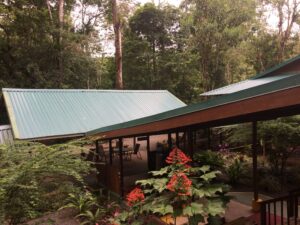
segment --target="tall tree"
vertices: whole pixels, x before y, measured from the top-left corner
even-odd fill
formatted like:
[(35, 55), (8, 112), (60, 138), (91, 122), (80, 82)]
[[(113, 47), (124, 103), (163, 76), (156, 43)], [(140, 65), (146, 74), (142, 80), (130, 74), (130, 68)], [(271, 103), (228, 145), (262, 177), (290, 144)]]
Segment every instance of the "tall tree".
[[(35, 88), (86, 88), (88, 82), (90, 88), (111, 87), (110, 81), (101, 84), (97, 81), (99, 74), (98, 68), (105, 68), (105, 70), (101, 75), (104, 81), (110, 72), (106, 68), (111, 68), (111, 66), (100, 66), (102, 60), (97, 60), (97, 56), (102, 54), (99, 46), (99, 30), (94, 24), (86, 23), (84, 33), (75, 16), (81, 16), (81, 14), (72, 15), (72, 10), (78, 7), (73, 0), (64, 1), (54, 0), (33, 1), (31, 0), (19, 0), (17, 1), (0, 1), (0, 68), (1, 72), (0, 81), (0, 88), (4, 87)], [(92, 8), (85, 17), (87, 22), (96, 16), (98, 21), (100, 20), (99, 12), (95, 10), (99, 1), (93, 0), (82, 0), (85, 8)], [(63, 72), (63, 76), (60, 76), (61, 72), (59, 68), (59, 59), (62, 59)], [(59, 40), (59, 31), (63, 38), (61, 42)], [(112, 61), (108, 59), (102, 62), (104, 63)]]
[(287, 47), (291, 38), (293, 34), (292, 32), (299, 19), (300, 13), (300, 1), (298, 0), (266, 0), (262, 2), (268, 7), (265, 8), (271, 8), (273, 12), (268, 13), (272, 13), (276, 12), (278, 21), (277, 24), (277, 51), (276, 58), (277, 62), (280, 62), (284, 60), (288, 54), (288, 50)]
[(59, 28), (58, 41), (59, 55), (58, 59), (59, 75), (59, 81), (58, 86), (61, 86), (64, 74), (63, 56), (62, 43), (62, 36), (64, 25), (64, 0), (58, 0), (58, 14)]
[[(201, 1), (193, 0), (187, 0), (182, 3), (184, 7), (187, 11), (186, 16), (190, 17), (190, 24), (186, 24), (190, 27), (190, 37), (188, 45), (198, 56), (198, 69), (202, 79), (201, 78), (202, 87), (204, 91), (210, 90), (223, 85), (227, 83), (226, 77), (227, 65), (229, 56), (235, 56), (233, 49), (239, 48), (241, 43), (247, 40), (250, 35), (250, 29), (252, 24), (251, 20), (255, 18), (256, 5), (254, 0), (234, 0), (230, 1), (224, 0), (205, 0)], [(228, 72), (232, 72), (230, 69)]]
[(112, 0), (112, 11), (113, 25), (115, 37), (114, 36), (115, 42), (115, 52), (116, 72), (116, 89), (123, 89), (123, 78), (122, 59), (122, 25), (119, 12), (118, 5), (118, 0)]

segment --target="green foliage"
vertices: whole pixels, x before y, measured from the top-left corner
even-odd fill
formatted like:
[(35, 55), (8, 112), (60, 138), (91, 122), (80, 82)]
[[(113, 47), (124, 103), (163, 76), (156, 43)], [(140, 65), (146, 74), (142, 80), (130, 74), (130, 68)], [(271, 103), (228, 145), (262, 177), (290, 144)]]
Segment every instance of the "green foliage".
[[(103, 67), (104, 61), (95, 59), (92, 55), (97, 55), (101, 52), (99, 36), (96, 25), (99, 21), (100, 17), (103, 13), (99, 4), (102, 1), (81, 1), (83, 8), (93, 7), (95, 12), (83, 11), (77, 14), (83, 17), (81, 23), (77, 20), (75, 26), (75, 20), (72, 16), (72, 11), (76, 5), (76, 1), (72, 0), (66, 0), (64, 10), (64, 26), (62, 30), (59, 29), (58, 12), (58, 1), (50, 1), (49, 8), (45, 1), (19, 0), (21, 1), (1, 1), (0, 6), (1, 19), (0, 20), (0, 66), (1, 70), (0, 87), (45, 88), (89, 88), (110, 87), (109, 85), (102, 82), (108, 76), (104, 67), (102, 71), (98, 71), (99, 67)], [(59, 65), (61, 59), (63, 64), (62, 70)]]
[(111, 201), (109, 192), (107, 196), (103, 194), (104, 189), (101, 189), (99, 194), (97, 193), (92, 193), (87, 190), (69, 194), (69, 196), (65, 202), (66, 204), (59, 209), (61, 210), (66, 208), (70, 208), (75, 210), (76, 218), (80, 219), (82, 225), (95, 225), (96, 223), (103, 224), (107, 224), (109, 223), (108, 219), (115, 213), (119, 206), (115, 202)]
[[(191, 17), (186, 25), (190, 28), (190, 37), (188, 41), (188, 45), (193, 51), (197, 53), (197, 61), (201, 78), (201, 84), (204, 90), (209, 90), (223, 85), (227, 82), (233, 82), (238, 77), (246, 77), (253, 73), (251, 66), (247, 65), (247, 61), (237, 61), (237, 57), (240, 60), (246, 59), (237, 56), (241, 54), (244, 42), (247, 42), (250, 35), (249, 31), (255, 18), (256, 1), (250, 0), (245, 1), (237, 0), (232, 1), (220, 0), (214, 0), (196, 1), (184, 1), (183, 5), (188, 9), (188, 13), (183, 16)], [(243, 72), (242, 75), (237, 73)]]
[(131, 89), (167, 89), (183, 100), (189, 102), (196, 98), (199, 90), (199, 79), (197, 69), (195, 66), (195, 58), (188, 49), (183, 51), (184, 44), (181, 40), (182, 32), (180, 28), (180, 18), (181, 12), (177, 9), (168, 5), (158, 7), (149, 3), (138, 8), (129, 20), (129, 25), (124, 34), (124, 77), (125, 87)]
[[(298, 35), (292, 32), (279, 31), (279, 25), (274, 31), (270, 30), (264, 19), (264, 11), (265, 1), (245, 0), (235, 0), (231, 1), (221, 0), (183, 0), (181, 6), (177, 8), (166, 4), (155, 5), (150, 3), (143, 5), (135, 5), (129, 0), (120, 2), (119, 8), (123, 30), (123, 68), (124, 86), (128, 89), (167, 89), (184, 101), (188, 103), (199, 101), (199, 93), (229, 83), (239, 81), (264, 70), (296, 54), (300, 46)], [(0, 87), (47, 88), (114, 88), (115, 72), (114, 57), (102, 49), (103, 41), (112, 40), (108, 31), (103, 38), (102, 31), (108, 30), (111, 25), (111, 5), (109, 0), (96, 1), (92, 0), (85, 1), (65, 0), (63, 29), (59, 29), (57, 1), (50, 1), (49, 8), (46, 1), (19, 0), (21, 1), (4, 1), (0, 3), (0, 66), (1, 72)], [(284, 7), (277, 7), (278, 1), (267, 1), (268, 7), (274, 10), (280, 10)], [(294, 18), (285, 15), (282, 18)], [(284, 9), (284, 14), (290, 11)], [(297, 24), (295, 20), (292, 25)]]
[(95, 198), (88, 192), (87, 192), (83, 194), (81, 193), (77, 193), (75, 194), (71, 193), (66, 201), (68, 202), (67, 204), (60, 208), (61, 209), (68, 208), (72, 208), (76, 210), (76, 213), (80, 215), (92, 208), (92, 206), (97, 206)]
[(222, 157), (218, 152), (214, 152), (210, 150), (208, 150), (195, 154), (194, 159), (196, 160), (194, 161), (198, 163), (201, 165), (208, 165), (213, 169), (222, 169), (224, 165), (224, 161)]
[[(140, 180), (135, 183), (142, 188), (142, 191), (145, 195), (145, 199), (137, 203), (127, 210), (124, 210), (115, 222), (119, 224), (132, 224), (131, 221), (141, 221), (137, 224), (142, 224), (143, 219), (148, 215), (152, 215), (163, 216), (170, 215), (174, 218), (181, 216), (185, 216), (189, 218), (190, 224), (197, 224), (202, 221), (206, 217), (212, 217), (223, 214), (228, 198), (224, 195), (228, 191), (228, 187), (222, 184), (214, 183), (214, 180), (219, 172), (220, 171), (211, 170), (210, 166), (206, 165), (199, 167), (188, 167), (187, 165), (178, 163), (173, 163), (157, 171), (150, 172), (153, 177), (145, 180)], [(182, 193), (172, 189), (173, 185), (180, 185), (176, 188), (190, 188), (190, 192)], [(180, 184), (177, 176), (184, 173), (187, 177)], [(179, 155), (182, 153), (176, 153)]]
[(299, 134), (300, 136), (300, 129), (299, 127), (300, 121), (299, 117), (295, 116), (296, 117), (291, 117), (281, 118), (274, 121), (263, 122), (259, 127), (259, 134), (263, 142), (265, 150), (268, 152), (268, 159), (271, 166), (271, 169), (274, 175), (279, 175), (283, 176), (286, 168), (286, 162), (289, 156), (292, 154), (296, 147), (300, 145)]
[(1, 146), (0, 151), (0, 206), (1, 218), (6, 220), (11, 224), (17, 224), (27, 219), (36, 217), (45, 212), (56, 210), (63, 205), (69, 193), (75, 192), (84, 185), (82, 175), (86, 173), (91, 169), (87, 162), (81, 160), (79, 156), (74, 154), (75, 149), (77, 152), (79, 147), (70, 145), (69, 147), (65, 146), (62, 150), (59, 145), (53, 146), (46, 146), (42, 144), (34, 143), (17, 143), (14, 147), (5, 146)]
[(281, 191), (281, 187), (280, 180), (279, 178), (274, 176), (270, 174), (266, 174), (265, 176), (261, 177), (258, 184), (259, 188), (267, 192), (275, 193), (279, 193)]
[(81, 223), (81, 225), (95, 225), (99, 220), (103, 218), (104, 214), (106, 213), (106, 209), (105, 211), (104, 207), (98, 207), (94, 214), (93, 212), (88, 210), (83, 213), (78, 215), (79, 216), (84, 218), (84, 222)]
[(245, 165), (241, 160), (237, 159), (235, 159), (232, 164), (229, 165), (226, 169), (226, 174), (227, 174), (229, 178), (229, 182), (232, 184), (235, 184), (239, 182), (245, 171)]

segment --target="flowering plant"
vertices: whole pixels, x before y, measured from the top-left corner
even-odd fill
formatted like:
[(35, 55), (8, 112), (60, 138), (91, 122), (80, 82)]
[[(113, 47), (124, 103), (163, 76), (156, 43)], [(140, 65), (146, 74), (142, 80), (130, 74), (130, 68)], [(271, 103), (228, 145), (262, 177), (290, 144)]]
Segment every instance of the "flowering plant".
[(164, 216), (168, 215), (173, 218), (172, 224), (176, 224), (176, 217), (183, 216), (187, 218), (190, 225), (195, 225), (209, 218), (218, 216), (224, 213), (225, 207), (228, 200), (223, 194), (227, 189), (226, 185), (216, 183), (210, 184), (219, 172), (211, 170), (209, 166), (191, 167), (192, 160), (178, 148), (174, 148), (166, 159), (167, 166), (158, 171), (149, 172), (153, 177), (145, 180), (140, 180), (136, 182), (139, 188), (136, 188), (127, 195), (127, 204), (129, 208), (121, 213), (122, 214), (113, 221), (118, 224), (143, 224), (142, 219), (150, 215)]
[(139, 202), (143, 201), (145, 197), (143, 192), (140, 188), (136, 188), (132, 190), (127, 196), (127, 204), (128, 206), (132, 206)]
[(178, 195), (185, 196), (191, 195), (191, 189), (192, 181), (188, 178), (186, 174), (181, 172), (182, 173), (174, 174), (173, 175), (170, 180), (166, 187), (169, 190), (178, 194)]

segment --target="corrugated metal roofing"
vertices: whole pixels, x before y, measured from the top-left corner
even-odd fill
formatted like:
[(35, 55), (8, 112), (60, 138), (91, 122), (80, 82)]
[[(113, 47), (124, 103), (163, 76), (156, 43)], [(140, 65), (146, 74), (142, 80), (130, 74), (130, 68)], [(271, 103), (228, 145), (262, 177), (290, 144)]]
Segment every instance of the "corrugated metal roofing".
[[(179, 116), (188, 114), (228, 104), (235, 102), (241, 101), (252, 98), (292, 88), (300, 87), (300, 73), (285, 78), (254, 87), (230, 94), (226, 95), (219, 96), (215, 98), (199, 103), (176, 109), (155, 115), (131, 121), (123, 123), (101, 128), (90, 131), (86, 133), (87, 136), (101, 134), (111, 131), (126, 128), (135, 127), (137, 126), (165, 120)], [(123, 135), (126, 136), (126, 134)]]
[(260, 73), (251, 78), (252, 79), (256, 79), (260, 78), (265, 77), (273, 73), (274, 72), (278, 71), (284, 67), (297, 61), (300, 60), (300, 54), (296, 56), (287, 60), (283, 61), (283, 62), (276, 65), (268, 69), (267, 70)]
[(14, 134), (16, 139), (39, 139), (54, 136), (69, 136), (81, 134), (100, 127), (104, 127), (152, 115), (185, 106), (185, 104), (169, 92), (164, 90), (159, 91), (103, 90), (68, 90), (34, 89), (3, 89), (4, 100), (6, 104), (13, 129)]
[(257, 86), (269, 83), (275, 81), (283, 79), (288, 77), (292, 75), (282, 75), (280, 76), (274, 76), (262, 78), (253, 79), (249, 79), (239, 82), (232, 84), (216, 89), (201, 94), (201, 96), (213, 96), (220, 95), (229, 94), (240, 91)]
[[(286, 77), (277, 71), (279, 71), (285, 67), (300, 60), (300, 55), (298, 55), (294, 57), (289, 59), (258, 74), (254, 76), (247, 80), (236, 83), (210, 91), (201, 94), (201, 96), (212, 96), (219, 95), (228, 94), (247, 89), (256, 86), (268, 83), (276, 80), (279, 79), (285, 78)], [(295, 71), (289, 71), (292, 73), (296, 73), (300, 70), (294, 68)]]

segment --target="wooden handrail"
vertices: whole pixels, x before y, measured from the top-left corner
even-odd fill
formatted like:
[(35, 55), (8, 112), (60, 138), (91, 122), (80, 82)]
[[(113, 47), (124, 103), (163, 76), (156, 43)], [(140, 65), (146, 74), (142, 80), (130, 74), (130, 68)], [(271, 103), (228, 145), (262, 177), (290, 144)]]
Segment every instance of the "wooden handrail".
[(293, 225), (295, 225), (299, 224), (297, 220), (298, 220), (298, 199), (300, 196), (300, 189), (290, 191), (288, 195), (285, 195), (280, 197), (267, 200), (261, 202), (260, 205), (260, 225), (286, 225), (284, 224), (290, 225), (291, 223), (291, 217), (293, 220)]

